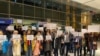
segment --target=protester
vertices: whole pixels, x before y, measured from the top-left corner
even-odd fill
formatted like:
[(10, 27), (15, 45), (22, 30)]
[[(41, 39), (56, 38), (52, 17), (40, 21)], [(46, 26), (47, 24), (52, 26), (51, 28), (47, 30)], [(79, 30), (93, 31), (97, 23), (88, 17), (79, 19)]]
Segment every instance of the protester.
[(52, 44), (52, 37), (50, 33), (50, 31), (47, 31), (45, 38), (45, 56), (51, 56)]
[(17, 30), (14, 30), (12, 36), (11, 40), (13, 44), (12, 47), (13, 52), (13, 56), (21, 56), (21, 35), (19, 35)]

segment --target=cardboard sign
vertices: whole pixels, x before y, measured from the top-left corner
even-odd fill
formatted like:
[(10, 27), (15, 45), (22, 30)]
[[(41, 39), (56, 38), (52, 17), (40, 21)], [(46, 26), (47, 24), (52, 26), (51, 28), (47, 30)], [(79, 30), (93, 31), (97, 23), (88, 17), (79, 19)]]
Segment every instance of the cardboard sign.
[(48, 29), (56, 29), (57, 28), (57, 24), (53, 23), (46, 23), (48, 24), (44, 24), (44, 28), (45, 27)]
[(87, 33), (89, 31), (86, 29), (81, 29), (82, 33)]
[(67, 26), (66, 25), (65, 30), (68, 32), (72, 31), (73, 28), (71, 26)]
[(58, 30), (57, 33), (57, 35), (60, 35), (64, 32), (62, 30)]
[(37, 40), (43, 40), (43, 36), (41, 35), (39, 36), (37, 36)]
[(89, 25), (88, 28), (88, 32), (100, 32), (100, 25)]
[(33, 40), (34, 39), (34, 35), (27, 35), (27, 40)]
[(7, 36), (5, 35), (0, 35), (0, 42), (7, 40)]
[(22, 30), (28, 30), (28, 26), (22, 26)]
[(43, 27), (39, 27), (38, 30), (43, 31), (45, 29)]
[(34, 26), (32, 26), (32, 30), (36, 30), (36, 27)]
[(14, 26), (11, 26), (11, 25), (7, 27), (7, 30), (9, 30), (13, 31), (14, 30)]
[(13, 39), (21, 39), (21, 35), (17, 34), (13, 34), (15, 35), (12, 35)]
[(52, 40), (51, 35), (46, 35), (46, 40)]
[(17, 19), (17, 23), (22, 23), (22, 19)]

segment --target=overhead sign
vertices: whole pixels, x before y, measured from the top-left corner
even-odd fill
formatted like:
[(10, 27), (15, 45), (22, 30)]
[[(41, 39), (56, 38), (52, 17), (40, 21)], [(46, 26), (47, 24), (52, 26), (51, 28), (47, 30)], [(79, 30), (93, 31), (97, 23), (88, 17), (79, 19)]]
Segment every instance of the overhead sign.
[(0, 24), (12, 24), (13, 22), (13, 20), (11, 19), (7, 19), (3, 18), (5, 19), (1, 18), (0, 19)]

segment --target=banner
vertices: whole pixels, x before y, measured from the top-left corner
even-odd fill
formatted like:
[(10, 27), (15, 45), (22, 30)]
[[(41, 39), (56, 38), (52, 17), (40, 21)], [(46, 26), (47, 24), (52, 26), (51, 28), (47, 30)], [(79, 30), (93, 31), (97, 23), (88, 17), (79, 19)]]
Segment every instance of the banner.
[(100, 32), (100, 25), (89, 25), (88, 28), (88, 32)]

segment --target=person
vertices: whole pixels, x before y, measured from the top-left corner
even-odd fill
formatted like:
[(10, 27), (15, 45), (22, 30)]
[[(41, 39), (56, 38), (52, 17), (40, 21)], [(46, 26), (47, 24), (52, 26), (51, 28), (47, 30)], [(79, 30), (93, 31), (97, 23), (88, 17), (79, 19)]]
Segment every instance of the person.
[(32, 31), (31, 30), (27, 30), (27, 31), (24, 35), (24, 49), (26, 53), (26, 56), (32, 56), (32, 40), (27, 40), (27, 36), (29, 35), (33, 35)]
[(51, 56), (52, 44), (52, 37), (50, 33), (50, 31), (47, 31), (45, 38), (45, 56)]
[[(12, 45), (13, 56), (21, 56), (21, 35), (19, 35), (17, 30), (14, 30), (12, 35), (11, 40), (13, 44)], [(16, 38), (16, 36), (17, 36), (17, 37)]]
[(97, 48), (97, 43), (95, 39), (93, 38), (95, 38), (93, 33), (90, 33), (90, 36), (88, 40), (89, 44), (89, 46), (90, 56), (95, 56), (95, 51)]
[(89, 50), (88, 45), (89, 45), (88, 41), (89, 37), (89, 33), (84, 33), (83, 44), (83, 46), (84, 56), (86, 56), (86, 54)]
[(40, 31), (37, 31), (37, 33), (35, 37), (35, 44), (33, 54), (33, 56), (40, 56), (41, 52), (42, 47), (43, 48), (42, 44), (43, 40), (43, 37)]
[(60, 35), (56, 33), (55, 39), (54, 42), (54, 56), (58, 56), (60, 54), (61, 42), (61, 35)]
[(7, 56), (8, 49), (9, 43), (7, 38), (3, 40), (2, 38), (4, 38), (4, 35), (2, 30), (0, 30), (0, 56)]
[(69, 49), (70, 44), (69, 33), (67, 31), (64, 35), (64, 50), (67, 52), (63, 52), (67, 55), (65, 56), (68, 56), (68, 52), (70, 48)]
[(74, 56), (76, 56), (76, 52), (77, 54), (77, 56), (82, 56), (82, 37), (80, 36), (76, 36), (74, 40), (75, 44)]

